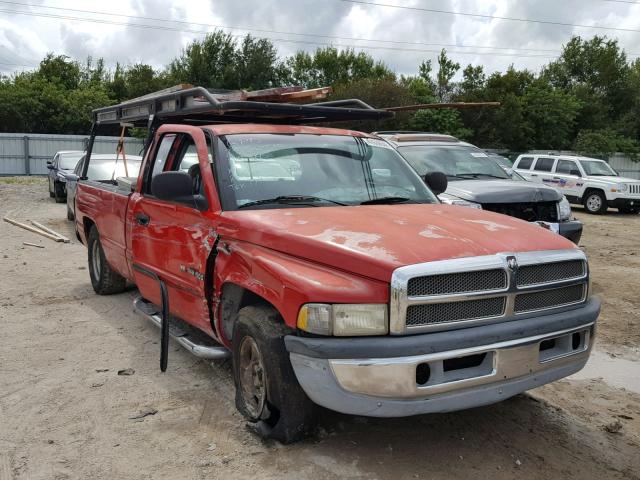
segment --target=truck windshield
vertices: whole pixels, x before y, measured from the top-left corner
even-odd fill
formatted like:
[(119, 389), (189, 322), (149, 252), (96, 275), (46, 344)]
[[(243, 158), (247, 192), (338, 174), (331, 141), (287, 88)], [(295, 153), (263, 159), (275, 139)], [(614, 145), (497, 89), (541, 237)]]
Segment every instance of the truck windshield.
[(216, 167), (223, 208), (229, 210), (248, 208), (283, 208), (295, 206), (327, 206), (393, 203), (438, 203), (437, 199), (420, 178), (386, 142), (376, 139), (334, 135), (294, 134), (235, 134), (221, 137), (224, 151)]
[(593, 160), (593, 161), (580, 160), (580, 163), (586, 174), (586, 175), (597, 176), (618, 176), (617, 172), (614, 171), (606, 162), (602, 161)]
[(473, 147), (460, 146), (427, 145), (399, 146), (400, 152), (420, 175), (438, 171), (444, 173), (451, 180), (474, 179), (489, 179), (493, 178), (510, 179), (510, 177), (497, 163), (481, 150)]

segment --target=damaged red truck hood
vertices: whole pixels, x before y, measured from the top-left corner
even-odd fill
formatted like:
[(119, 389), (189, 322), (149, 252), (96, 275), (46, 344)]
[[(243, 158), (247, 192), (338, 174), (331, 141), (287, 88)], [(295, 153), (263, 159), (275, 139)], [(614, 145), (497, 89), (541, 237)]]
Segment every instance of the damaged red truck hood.
[(244, 211), (230, 211), (222, 213), (219, 231), (221, 236), (249, 242), (271, 249), (343, 270), (388, 282), (394, 269), (411, 264), (456, 258), (494, 254), (502, 252), (517, 252), (576, 248), (573, 243), (539, 226), (507, 216), (470, 208), (443, 205), (405, 204), (338, 207), (322, 207), (267, 209)]

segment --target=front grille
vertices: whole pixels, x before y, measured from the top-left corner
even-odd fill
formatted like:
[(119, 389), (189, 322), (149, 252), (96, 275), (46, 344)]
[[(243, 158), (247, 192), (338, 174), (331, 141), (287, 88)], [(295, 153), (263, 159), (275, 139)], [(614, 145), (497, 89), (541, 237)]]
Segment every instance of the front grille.
[(556, 262), (532, 265), (523, 266), (518, 269), (517, 276), (517, 284), (519, 287), (560, 281), (583, 277), (585, 274), (585, 262), (581, 260), (570, 260), (568, 261)]
[(530, 222), (537, 221), (558, 222), (557, 202), (530, 202), (528, 203), (483, 203), (482, 206), (483, 209), (503, 214), (521, 219)]
[(455, 273), (434, 275), (411, 278), (408, 283), (407, 292), (409, 296), (418, 296), (441, 295), (503, 289), (507, 287), (507, 277), (506, 272), (502, 269), (492, 269), (488, 270), (474, 271)]
[(504, 313), (506, 300), (505, 297), (496, 297), (456, 302), (436, 303), (414, 305), (410, 305), (407, 309), (406, 318), (406, 327), (412, 327), (437, 324), (502, 316)]
[(632, 194), (640, 194), (640, 184), (629, 184), (629, 193)]
[(583, 299), (584, 295), (585, 284), (579, 284), (566, 287), (558, 288), (523, 294), (516, 295), (514, 310), (515, 313), (520, 313), (533, 311), (573, 304), (579, 302)]

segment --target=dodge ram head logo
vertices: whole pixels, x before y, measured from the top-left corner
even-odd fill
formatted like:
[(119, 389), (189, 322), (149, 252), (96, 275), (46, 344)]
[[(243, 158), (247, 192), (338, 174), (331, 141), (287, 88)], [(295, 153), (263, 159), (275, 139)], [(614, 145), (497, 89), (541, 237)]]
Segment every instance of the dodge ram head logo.
[(511, 256), (507, 257), (507, 264), (508, 268), (512, 271), (514, 271), (517, 269), (518, 265), (517, 260), (515, 256)]

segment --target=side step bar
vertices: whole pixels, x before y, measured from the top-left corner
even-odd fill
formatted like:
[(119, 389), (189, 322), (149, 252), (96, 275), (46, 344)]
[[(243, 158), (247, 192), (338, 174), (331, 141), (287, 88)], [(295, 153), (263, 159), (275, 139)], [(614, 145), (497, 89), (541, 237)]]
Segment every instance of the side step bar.
[[(186, 331), (179, 327), (173, 320), (169, 326), (169, 333), (172, 338), (196, 357), (213, 360), (228, 358), (231, 356), (231, 352), (225, 347), (215, 343), (213, 339), (210, 340), (211, 344), (209, 345), (195, 338)], [(139, 296), (134, 299), (133, 304), (135, 312), (146, 318), (159, 328), (161, 328), (162, 321), (161, 314), (156, 306)]]

